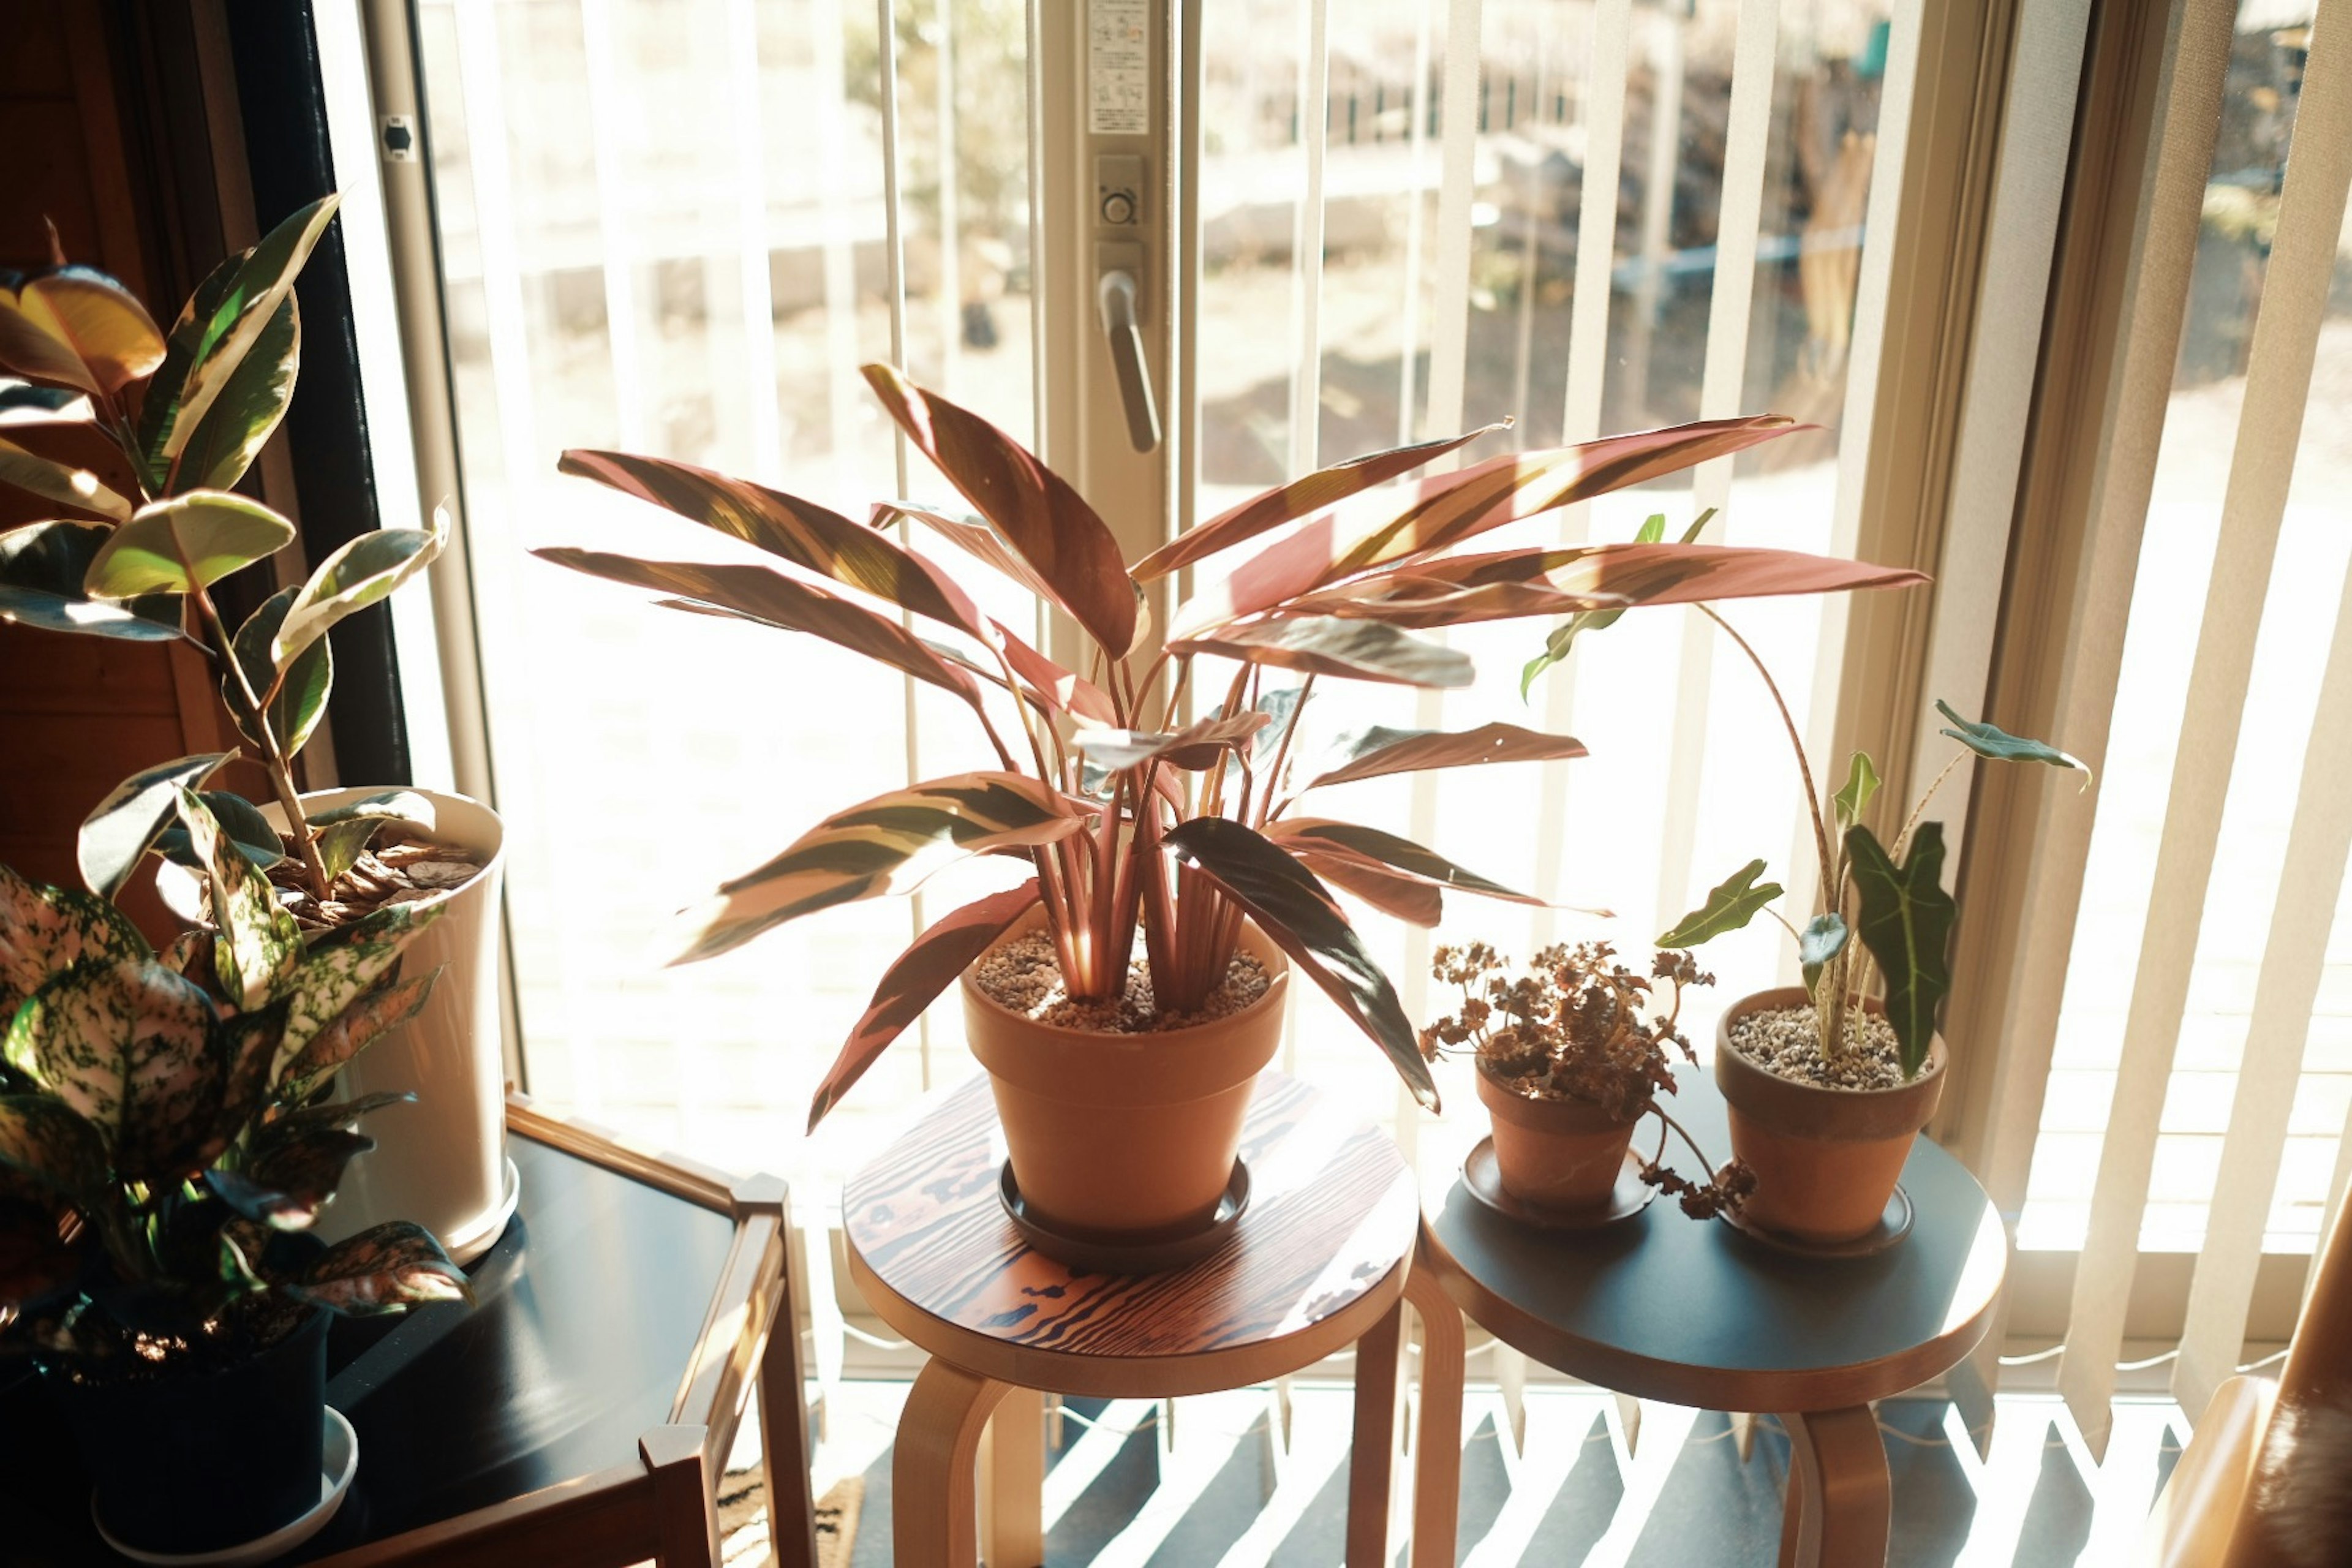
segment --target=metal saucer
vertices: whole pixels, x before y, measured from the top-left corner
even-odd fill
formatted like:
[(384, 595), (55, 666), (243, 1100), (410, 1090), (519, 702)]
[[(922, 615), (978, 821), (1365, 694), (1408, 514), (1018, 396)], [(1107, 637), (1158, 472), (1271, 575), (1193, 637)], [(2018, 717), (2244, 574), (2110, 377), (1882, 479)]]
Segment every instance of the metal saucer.
[(1026, 1207), (1009, 1160), (1002, 1165), (998, 1191), (1003, 1208), (1024, 1241), (1040, 1254), (1075, 1268), (1099, 1273), (1138, 1275), (1178, 1269), (1210, 1257), (1230, 1238), (1248, 1205), (1251, 1184), (1245, 1162), (1236, 1159), (1229, 1183), (1213, 1215), (1204, 1226), (1172, 1236), (1162, 1234), (1124, 1237), (1096, 1233), (1070, 1233), (1055, 1228)]
[(1502, 1184), (1491, 1135), (1482, 1139), (1465, 1159), (1463, 1170), (1464, 1185), (1475, 1199), (1493, 1211), (1517, 1222), (1546, 1230), (1585, 1230), (1623, 1220), (1643, 1210), (1656, 1195), (1658, 1190), (1640, 1179), (1643, 1163), (1638, 1153), (1628, 1151), (1607, 1203), (1584, 1209), (1561, 1211), (1527, 1203), (1510, 1194)]

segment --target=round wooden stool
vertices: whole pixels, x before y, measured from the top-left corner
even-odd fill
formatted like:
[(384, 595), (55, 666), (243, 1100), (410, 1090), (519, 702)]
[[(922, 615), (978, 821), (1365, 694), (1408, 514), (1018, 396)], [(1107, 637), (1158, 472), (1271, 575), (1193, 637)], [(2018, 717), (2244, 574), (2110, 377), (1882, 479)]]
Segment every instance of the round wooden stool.
[[(1402, 1346), (1402, 1307), (1419, 1218), (1414, 1183), (1391, 1142), (1303, 1084), (1271, 1073), (1261, 1079), (1242, 1142), (1252, 1196), (1230, 1240), (1208, 1259), (1166, 1274), (1118, 1276), (1075, 1270), (1030, 1250), (1003, 1211), (998, 1189), (1004, 1146), (984, 1079), (956, 1089), (845, 1186), (844, 1213), (850, 1274), (880, 1318), (932, 1357), (915, 1382), (898, 1430), (892, 1472), (896, 1560), (925, 1568), (975, 1561), (976, 1467), (983, 1426), (1013, 1389), (1106, 1397), (1160, 1398), (1243, 1387), (1298, 1372), (1354, 1342), (1359, 1351), (1347, 1561), (1369, 1568), (1384, 1561)], [(1034, 1415), (1006, 1407), (992, 1443), (991, 1568), (1034, 1568), (1043, 1558), (1036, 1495), (1044, 1448)]]
[[(1456, 1181), (1425, 1194), (1423, 1268), (1468, 1317), (1529, 1357), (1575, 1377), (1640, 1398), (1701, 1409), (1779, 1414), (1787, 1424), (1793, 1451), (1780, 1560), (1782, 1564), (1883, 1564), (1891, 1508), (1889, 1470), (1870, 1402), (1901, 1394), (1944, 1373), (1971, 1353), (1988, 1331), (2008, 1255), (2000, 1215), (1970, 1173), (1937, 1144), (1917, 1139), (1900, 1178), (1916, 1212), (1911, 1233), (1878, 1255), (1834, 1259), (1792, 1255), (1718, 1222), (1692, 1221), (1664, 1194), (1634, 1217), (1588, 1231), (1536, 1230), (1494, 1212)], [(1707, 1073), (1683, 1068), (1670, 1110), (1717, 1160), (1730, 1154), (1723, 1102)], [(1453, 1562), (1459, 1472), (1455, 1484), (1415, 1496), (1415, 1563)], [(1458, 1450), (1459, 1422), (1425, 1399), (1421, 1444)], [(1423, 1535), (1444, 1551), (1424, 1558)]]

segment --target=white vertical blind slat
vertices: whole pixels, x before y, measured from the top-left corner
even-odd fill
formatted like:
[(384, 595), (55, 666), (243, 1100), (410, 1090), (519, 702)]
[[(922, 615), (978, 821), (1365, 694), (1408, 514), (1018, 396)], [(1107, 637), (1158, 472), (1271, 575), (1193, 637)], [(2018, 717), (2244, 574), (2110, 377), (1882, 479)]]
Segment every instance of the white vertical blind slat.
[[(2084, 560), (2066, 623), (2071, 626), (2051, 730), (2097, 767), (2105, 755), (2141, 541), (2182, 331), (2236, 10), (2236, 0), (2180, 0), (2169, 38), (2132, 246), (2133, 264), (2122, 292), (2119, 363), (2095, 437), (2102, 458), (2084, 531)], [(2037, 805), (2032, 859), (2016, 940), (2017, 967), (2000, 1016), (1979, 1037), (2000, 1043), (1979, 1172), (1994, 1201), (2012, 1224), (2023, 1203), (2041, 1121), (2096, 807), (2085, 812), (2062, 790), (2045, 790)], [(1973, 1430), (1989, 1436), (1992, 1393), (1998, 1385), (2004, 1316), (1971, 1358), (1947, 1377)]]
[(742, 314), (743, 395), (749, 419), (752, 472), (772, 483), (783, 478), (768, 236), (764, 137), (761, 121), (759, 36), (755, 0), (729, 0), (727, 11), (728, 94), (736, 158), (737, 247), (740, 299)]
[(941, 386), (952, 393), (958, 388), (961, 342), (961, 211), (957, 153), (958, 125), (955, 99), (956, 69), (952, 26), (953, 0), (938, 0), (933, 15), (936, 84), (936, 153), (939, 174), (937, 295), (935, 302), (940, 356), (937, 373)]
[(2103, 1453), (2147, 1191), (2181, 1021), (2278, 532), (2309, 395), (2317, 330), (2325, 312), (2352, 168), (2352, 34), (2343, 6), (2328, 6), (2315, 22), (2249, 362), (2244, 398), (2154, 876), (2157, 889), (2144, 931), (2113, 1103), (2074, 1294), (2060, 1386), (2095, 1454)]
[(1459, 430), (1464, 417), (1476, 148), (1481, 79), (1482, 0), (1448, 0), (1442, 115), (1442, 177), (1438, 203), (1429, 399), (1423, 428), (1431, 436), (1451, 436)]
[(2347, 573), (2336, 616), (2260, 971), (2204, 1243), (2195, 1267), (2172, 1391), (2185, 1411), (2200, 1411), (2238, 1364), (2271, 1207), (2352, 836), (2352, 793), (2342, 786), (2352, 774), (2352, 573)]
[(1408, 444), (1414, 438), (1426, 197), (1425, 163), (1429, 104), (1428, 93), (1433, 37), (1432, 0), (1422, 0), (1418, 7), (1413, 79), (1410, 96), (1409, 177), (1402, 310), (1400, 313), (1400, 370), (1398, 443)]
[(633, 230), (625, 196), (624, 158), (621, 132), (625, 122), (614, 64), (610, 0), (581, 0), (581, 18), (590, 109), (590, 123), (599, 226), (599, 244), (618, 442), (624, 450), (643, 450), (648, 443), (644, 403), (647, 388), (638, 339), (639, 315), (635, 297)]
[(848, 109), (843, 70), (846, 44), (843, 0), (814, 0), (810, 44), (819, 84), (816, 110), (823, 243), (822, 292), (826, 334), (828, 410), (836, 500), (862, 494), (856, 453), (858, 409), (856, 365), (860, 363), (856, 316), (857, 303), (848, 190), (849, 157)]
[(1305, 179), (1294, 226), (1293, 316), (1297, 335), (1290, 390), (1287, 471), (1296, 477), (1310, 471), (1318, 464), (1322, 354), (1320, 309), (1324, 273), (1325, 226), (1324, 195), (1328, 112), (1328, 0), (1306, 0), (1302, 9), (1297, 97)]
[[(1702, 376), (1700, 417), (1709, 419), (1734, 416), (1743, 400), (1773, 93), (1779, 28), (1779, 0), (1741, 0), (1736, 40), (1714, 277)], [(1671, 923), (1682, 911), (1692, 890), (1694, 828), (1701, 792), (1716, 628), (1698, 614), (1685, 616), (1675, 707), (1657, 902), (1658, 921)], [(1724, 457), (1701, 465), (1694, 476), (1693, 513), (1728, 504), (1733, 459)], [(1660, 118), (1653, 137), (1675, 140), (1678, 118)], [(1660, 117), (1679, 117), (1679, 99), (1657, 105)], [(1717, 542), (1727, 537), (1720, 521), (1710, 531)], [(1675, 521), (1667, 531), (1678, 535), (1682, 523)]]
[[(1579, 203), (1576, 259), (1563, 402), (1563, 444), (1575, 445), (1599, 437), (1607, 364), (1617, 233), (1617, 201), (1585, 200)], [(1580, 98), (1585, 152), (1581, 189), (1614, 193), (1620, 188), (1628, 71), (1631, 0), (1601, 0), (1592, 14), (1589, 72)], [(1545, 897), (1572, 896), (1559, 886), (1566, 856), (1568, 805), (1573, 784), (1572, 763), (1550, 761), (1540, 765), (1533, 892)], [(1574, 671), (1561, 668), (1544, 678), (1544, 730), (1553, 733), (1567, 733), (1573, 719)], [(1559, 539), (1564, 545), (1580, 542), (1589, 532), (1589, 504), (1562, 509)], [(1557, 917), (1548, 906), (1535, 912), (1535, 940), (1538, 946), (1553, 942)]]

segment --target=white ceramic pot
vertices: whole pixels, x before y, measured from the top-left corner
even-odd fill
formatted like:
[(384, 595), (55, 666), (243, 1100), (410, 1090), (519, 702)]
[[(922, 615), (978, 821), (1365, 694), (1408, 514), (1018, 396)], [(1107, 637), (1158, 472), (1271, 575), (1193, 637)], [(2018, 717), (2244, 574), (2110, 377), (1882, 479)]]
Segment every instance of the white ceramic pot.
[[(443, 970), (420, 1014), (371, 1043), (338, 1077), (338, 1100), (378, 1092), (415, 1092), (418, 1101), (376, 1110), (361, 1124), (378, 1146), (352, 1163), (317, 1229), (331, 1243), (385, 1220), (411, 1220), (431, 1230), (454, 1259), (468, 1264), (495, 1243), (517, 1205), (520, 1182), (505, 1148), (505, 1086), (499, 973), (504, 827), (496, 812), (467, 797), (418, 790), (436, 808), (435, 840), (481, 858), (482, 870), (451, 894), (446, 913), (409, 945), (400, 962), (404, 976)], [(159, 870), (158, 886), (173, 911), (193, 920), (203, 908), (194, 878), (168, 864)], [(380, 788), (352, 788), (306, 794), (305, 807), (322, 809), (383, 792)], [(273, 804), (261, 808), (274, 826), (283, 827), (282, 812)]]

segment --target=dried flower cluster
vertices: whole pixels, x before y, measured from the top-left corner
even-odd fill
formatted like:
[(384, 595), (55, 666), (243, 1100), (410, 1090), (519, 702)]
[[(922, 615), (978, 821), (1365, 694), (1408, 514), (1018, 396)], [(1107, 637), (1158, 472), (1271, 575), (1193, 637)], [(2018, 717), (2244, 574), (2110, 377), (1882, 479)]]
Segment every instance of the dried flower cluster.
[[(1620, 1121), (1653, 1113), (1661, 1122), (1658, 1152), (1643, 1163), (1643, 1180), (1678, 1197), (1685, 1213), (1702, 1219), (1736, 1208), (1756, 1184), (1752, 1172), (1735, 1160), (1704, 1183), (1694, 1183), (1663, 1164), (1667, 1131), (1679, 1134), (1704, 1163), (1706, 1156), (1657, 1102), (1675, 1089), (1668, 1047), (1694, 1064), (1697, 1057), (1677, 1026), (1684, 988), (1714, 984), (1687, 952), (1660, 951), (1646, 977), (1622, 965), (1612, 944), (1597, 942), (1549, 947), (1536, 953), (1526, 970), (1513, 974), (1495, 949), (1485, 942), (1442, 946), (1433, 956), (1432, 976), (1461, 989), (1462, 1007), (1421, 1030), (1420, 1045), (1426, 1058), (1468, 1047), (1483, 1069), (1530, 1099), (1571, 1098), (1598, 1105)], [(1672, 988), (1663, 1013), (1654, 1003), (1658, 981)]]

